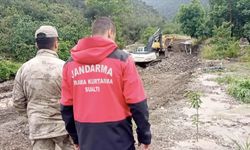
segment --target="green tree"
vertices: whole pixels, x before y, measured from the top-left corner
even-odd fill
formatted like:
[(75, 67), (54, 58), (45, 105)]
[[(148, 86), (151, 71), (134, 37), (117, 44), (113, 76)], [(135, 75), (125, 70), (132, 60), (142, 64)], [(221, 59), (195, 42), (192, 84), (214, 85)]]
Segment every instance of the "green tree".
[(9, 51), (13, 54), (16, 59), (20, 61), (27, 61), (27, 60), (35, 55), (36, 51), (35, 47), (34, 32), (37, 27), (37, 26), (36, 22), (33, 22), (29, 16), (25, 16), (19, 17), (21, 16), (15, 16), (19, 18), (15, 21), (17, 21), (13, 26), (13, 30), (10, 34), (10, 37), (8, 45), (9, 45), (8, 50)]
[(244, 25), (243, 29), (244, 29), (243, 35), (247, 38), (248, 38), (249, 42), (250, 40), (250, 22), (248, 22)]
[(148, 27), (143, 31), (143, 35), (142, 33), (141, 38), (143, 43), (147, 43), (150, 36), (151, 36), (156, 32), (157, 28), (155, 27)]
[(157, 26), (163, 23), (163, 18), (159, 16), (155, 10), (138, 0), (108, 0), (104, 1), (94, 0), (24, 0), (20, 1), (16, 0), (0, 0), (0, 7), (2, 11), (0, 11), (0, 33), (1, 37), (0, 44), (0, 54), (6, 56), (11, 57), (15, 60), (23, 62), (33, 57), (36, 52), (34, 36), (35, 30), (42, 25), (51, 25), (56, 27), (59, 33), (60, 47), (60, 52), (59, 54), (61, 58), (66, 59), (69, 55), (69, 51), (76, 43), (79, 39), (90, 35), (91, 31), (91, 23), (96, 17), (105, 16), (111, 17), (114, 21), (117, 27), (117, 43), (121, 48), (127, 44), (140, 40), (141, 35), (146, 27), (151, 26)]
[(177, 19), (181, 26), (182, 32), (191, 36), (191, 37), (195, 37), (197, 38), (202, 36), (203, 34), (205, 18), (205, 13), (204, 9), (201, 4), (199, 0), (192, 0), (190, 4), (184, 5), (182, 5), (179, 11)]
[(61, 58), (66, 59), (69, 55), (69, 50), (72, 48), (79, 38), (89, 35), (90, 30), (89, 27), (90, 27), (83, 15), (82, 6), (75, 6), (77, 0), (72, 1), (68, 0), (61, 1), (39, 0), (34, 1), (32, 0), (15, 1), (13, 0), (8, 1), (4, 0), (0, 0), (1, 7), (6, 8), (1, 10), (0, 31), (0, 35), (2, 36), (2, 40), (0, 40), (0, 53), (10, 54), (15, 60), (23, 62), (26, 61), (34, 56), (36, 52), (34, 36), (35, 31), (39, 26), (44, 25), (52, 25), (56, 27), (59, 33), (60, 43), (62, 46), (59, 47), (61, 51), (60, 54)]
[(168, 22), (166, 23), (162, 26), (163, 34), (181, 34), (182, 33), (181, 30), (180, 25), (176, 22)]
[(246, 29), (248, 27), (244, 28), (244, 26), (249, 22), (250, 14), (250, 5), (249, 0), (210, 0), (210, 13), (209, 13), (211, 24), (216, 25), (217, 27), (222, 25), (223, 22), (230, 22), (232, 25), (232, 36), (239, 38), (243, 36), (247, 36), (244, 34), (247, 32)]
[(85, 13), (86, 18), (90, 19), (90, 21), (94, 20), (96, 17), (105, 16), (116, 16), (122, 14), (122, 11), (125, 11), (126, 8), (128, 8), (128, 0), (107, 0), (103, 1), (97, 0), (86, 0), (86, 5), (87, 9)]
[(239, 56), (240, 49), (239, 44), (235, 39), (235, 38), (231, 36), (232, 32), (232, 27), (231, 23), (227, 22), (223, 22), (221, 26), (217, 27), (215, 26), (213, 30), (213, 37), (208, 45), (205, 46), (202, 52), (203, 57), (210, 59), (216, 59), (233, 58)]

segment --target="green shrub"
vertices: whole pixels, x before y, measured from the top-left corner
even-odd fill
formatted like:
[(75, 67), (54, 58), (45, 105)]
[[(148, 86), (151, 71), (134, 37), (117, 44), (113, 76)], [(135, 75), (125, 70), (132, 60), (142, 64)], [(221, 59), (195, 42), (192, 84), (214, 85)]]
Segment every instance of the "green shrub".
[(224, 76), (226, 77), (218, 78), (216, 79), (218, 83), (224, 83), (228, 85), (227, 88), (228, 93), (234, 97), (238, 100), (239, 100), (245, 103), (250, 103), (250, 78), (240, 78), (229, 76)]
[(211, 38), (208, 44), (203, 48), (202, 53), (202, 57), (206, 59), (217, 59), (234, 58), (239, 56), (240, 54), (240, 47), (238, 41), (231, 37), (231, 30), (232, 26), (228, 23), (224, 22), (221, 27), (215, 27), (213, 31), (213, 38)]
[(74, 46), (70, 41), (66, 41), (64, 42), (60, 42), (59, 50), (58, 54), (60, 58), (61, 59), (67, 61), (70, 56), (70, 48)]
[(162, 28), (163, 35), (164, 34), (182, 34), (180, 26), (180, 24), (173, 22), (167, 22)]
[(213, 59), (217, 58), (217, 54), (216, 51), (215, 51), (213, 46), (207, 45), (205, 46), (204, 46), (201, 52), (201, 56), (206, 59)]
[(230, 84), (236, 81), (237, 79), (231, 76), (226, 76), (224, 77), (220, 77), (216, 79), (217, 82), (221, 84), (223, 83), (228, 84)]
[(231, 58), (235, 58), (239, 56), (240, 52), (240, 48), (238, 42), (232, 41), (230, 41), (227, 45), (219, 44), (211, 44), (204, 46), (201, 53), (202, 57), (206, 59), (220, 59)]
[(248, 139), (247, 138), (245, 142), (241, 142), (233, 139), (231, 139), (233, 142), (237, 147), (237, 149), (235, 150), (250, 150), (250, 140)]
[(242, 80), (237, 80), (231, 84), (229, 85), (228, 90), (229, 94), (233, 96), (239, 100), (245, 103), (250, 103), (250, 79), (240, 79)]
[(15, 75), (17, 71), (21, 65), (20, 63), (16, 63), (11, 61), (4, 60), (0, 60), (0, 82), (8, 80), (14, 78)]
[(246, 62), (250, 62), (250, 46), (247, 47), (243, 49), (243, 54), (240, 58), (241, 61)]
[(225, 53), (224, 56), (230, 58), (235, 58), (239, 56), (240, 52), (239, 42), (238, 41), (234, 42), (236, 41), (230, 41), (228, 45), (228, 47), (226, 51), (223, 53)]
[(157, 27), (147, 27), (143, 32), (141, 35), (141, 39), (140, 37), (141, 41), (141, 42), (146, 43), (148, 42), (149, 37), (150, 37), (157, 31)]

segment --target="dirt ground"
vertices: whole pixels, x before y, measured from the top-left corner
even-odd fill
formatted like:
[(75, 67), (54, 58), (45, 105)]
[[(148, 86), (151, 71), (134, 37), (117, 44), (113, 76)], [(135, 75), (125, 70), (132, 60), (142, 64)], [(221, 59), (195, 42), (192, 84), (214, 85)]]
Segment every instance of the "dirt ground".
[[(188, 55), (179, 52), (169, 53), (169, 57), (156, 65), (145, 68), (138, 67), (139, 73), (141, 74), (147, 94), (150, 111), (150, 119), (152, 130), (153, 138), (151, 150), (190, 150), (199, 148), (201, 150), (231, 150), (235, 149), (234, 145), (231, 139), (238, 139), (243, 140), (250, 136), (250, 118), (249, 114), (250, 106), (241, 104), (237, 102), (232, 98), (226, 94), (225, 89), (212, 80), (219, 75), (202, 72), (205, 66), (196, 56)], [(25, 117), (19, 115), (12, 109), (11, 92), (13, 81), (10, 81), (0, 84), (0, 150), (28, 150), (31, 144), (27, 138), (28, 134), (27, 126)], [(182, 96), (189, 90), (196, 90), (202, 92), (202, 106), (200, 112), (200, 141), (195, 143), (196, 129), (192, 123), (191, 117), (195, 111), (191, 109), (187, 100)]]

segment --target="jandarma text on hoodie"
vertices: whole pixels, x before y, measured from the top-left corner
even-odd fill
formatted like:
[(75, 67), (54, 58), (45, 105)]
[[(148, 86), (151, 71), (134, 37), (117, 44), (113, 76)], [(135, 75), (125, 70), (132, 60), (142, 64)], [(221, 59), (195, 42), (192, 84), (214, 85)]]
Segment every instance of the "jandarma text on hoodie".
[(72, 70), (72, 78), (74, 78), (80, 75), (90, 73), (102, 73), (108, 75), (112, 77), (113, 76), (113, 72), (112, 68), (111, 68), (106, 65), (94, 64), (96, 65), (84, 65), (77, 67)]

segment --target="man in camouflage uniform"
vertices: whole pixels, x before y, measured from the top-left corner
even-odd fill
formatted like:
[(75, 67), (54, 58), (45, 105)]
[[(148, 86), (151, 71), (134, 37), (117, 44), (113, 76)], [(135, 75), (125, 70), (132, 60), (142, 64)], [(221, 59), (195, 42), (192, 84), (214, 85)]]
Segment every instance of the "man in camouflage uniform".
[(35, 57), (24, 64), (18, 71), (14, 83), (13, 95), (14, 107), (19, 113), (27, 113), (29, 126), (29, 137), (32, 142), (32, 146), (33, 150), (70, 150), (74, 149), (72, 142), (67, 133), (65, 129), (65, 126), (60, 113), (60, 106), (59, 102), (61, 93), (61, 77), (64, 61), (60, 60), (57, 55), (58, 47), (58, 35), (57, 31), (54, 27), (50, 26), (42, 26), (35, 32), (36, 44), (38, 51), (36, 57)]

